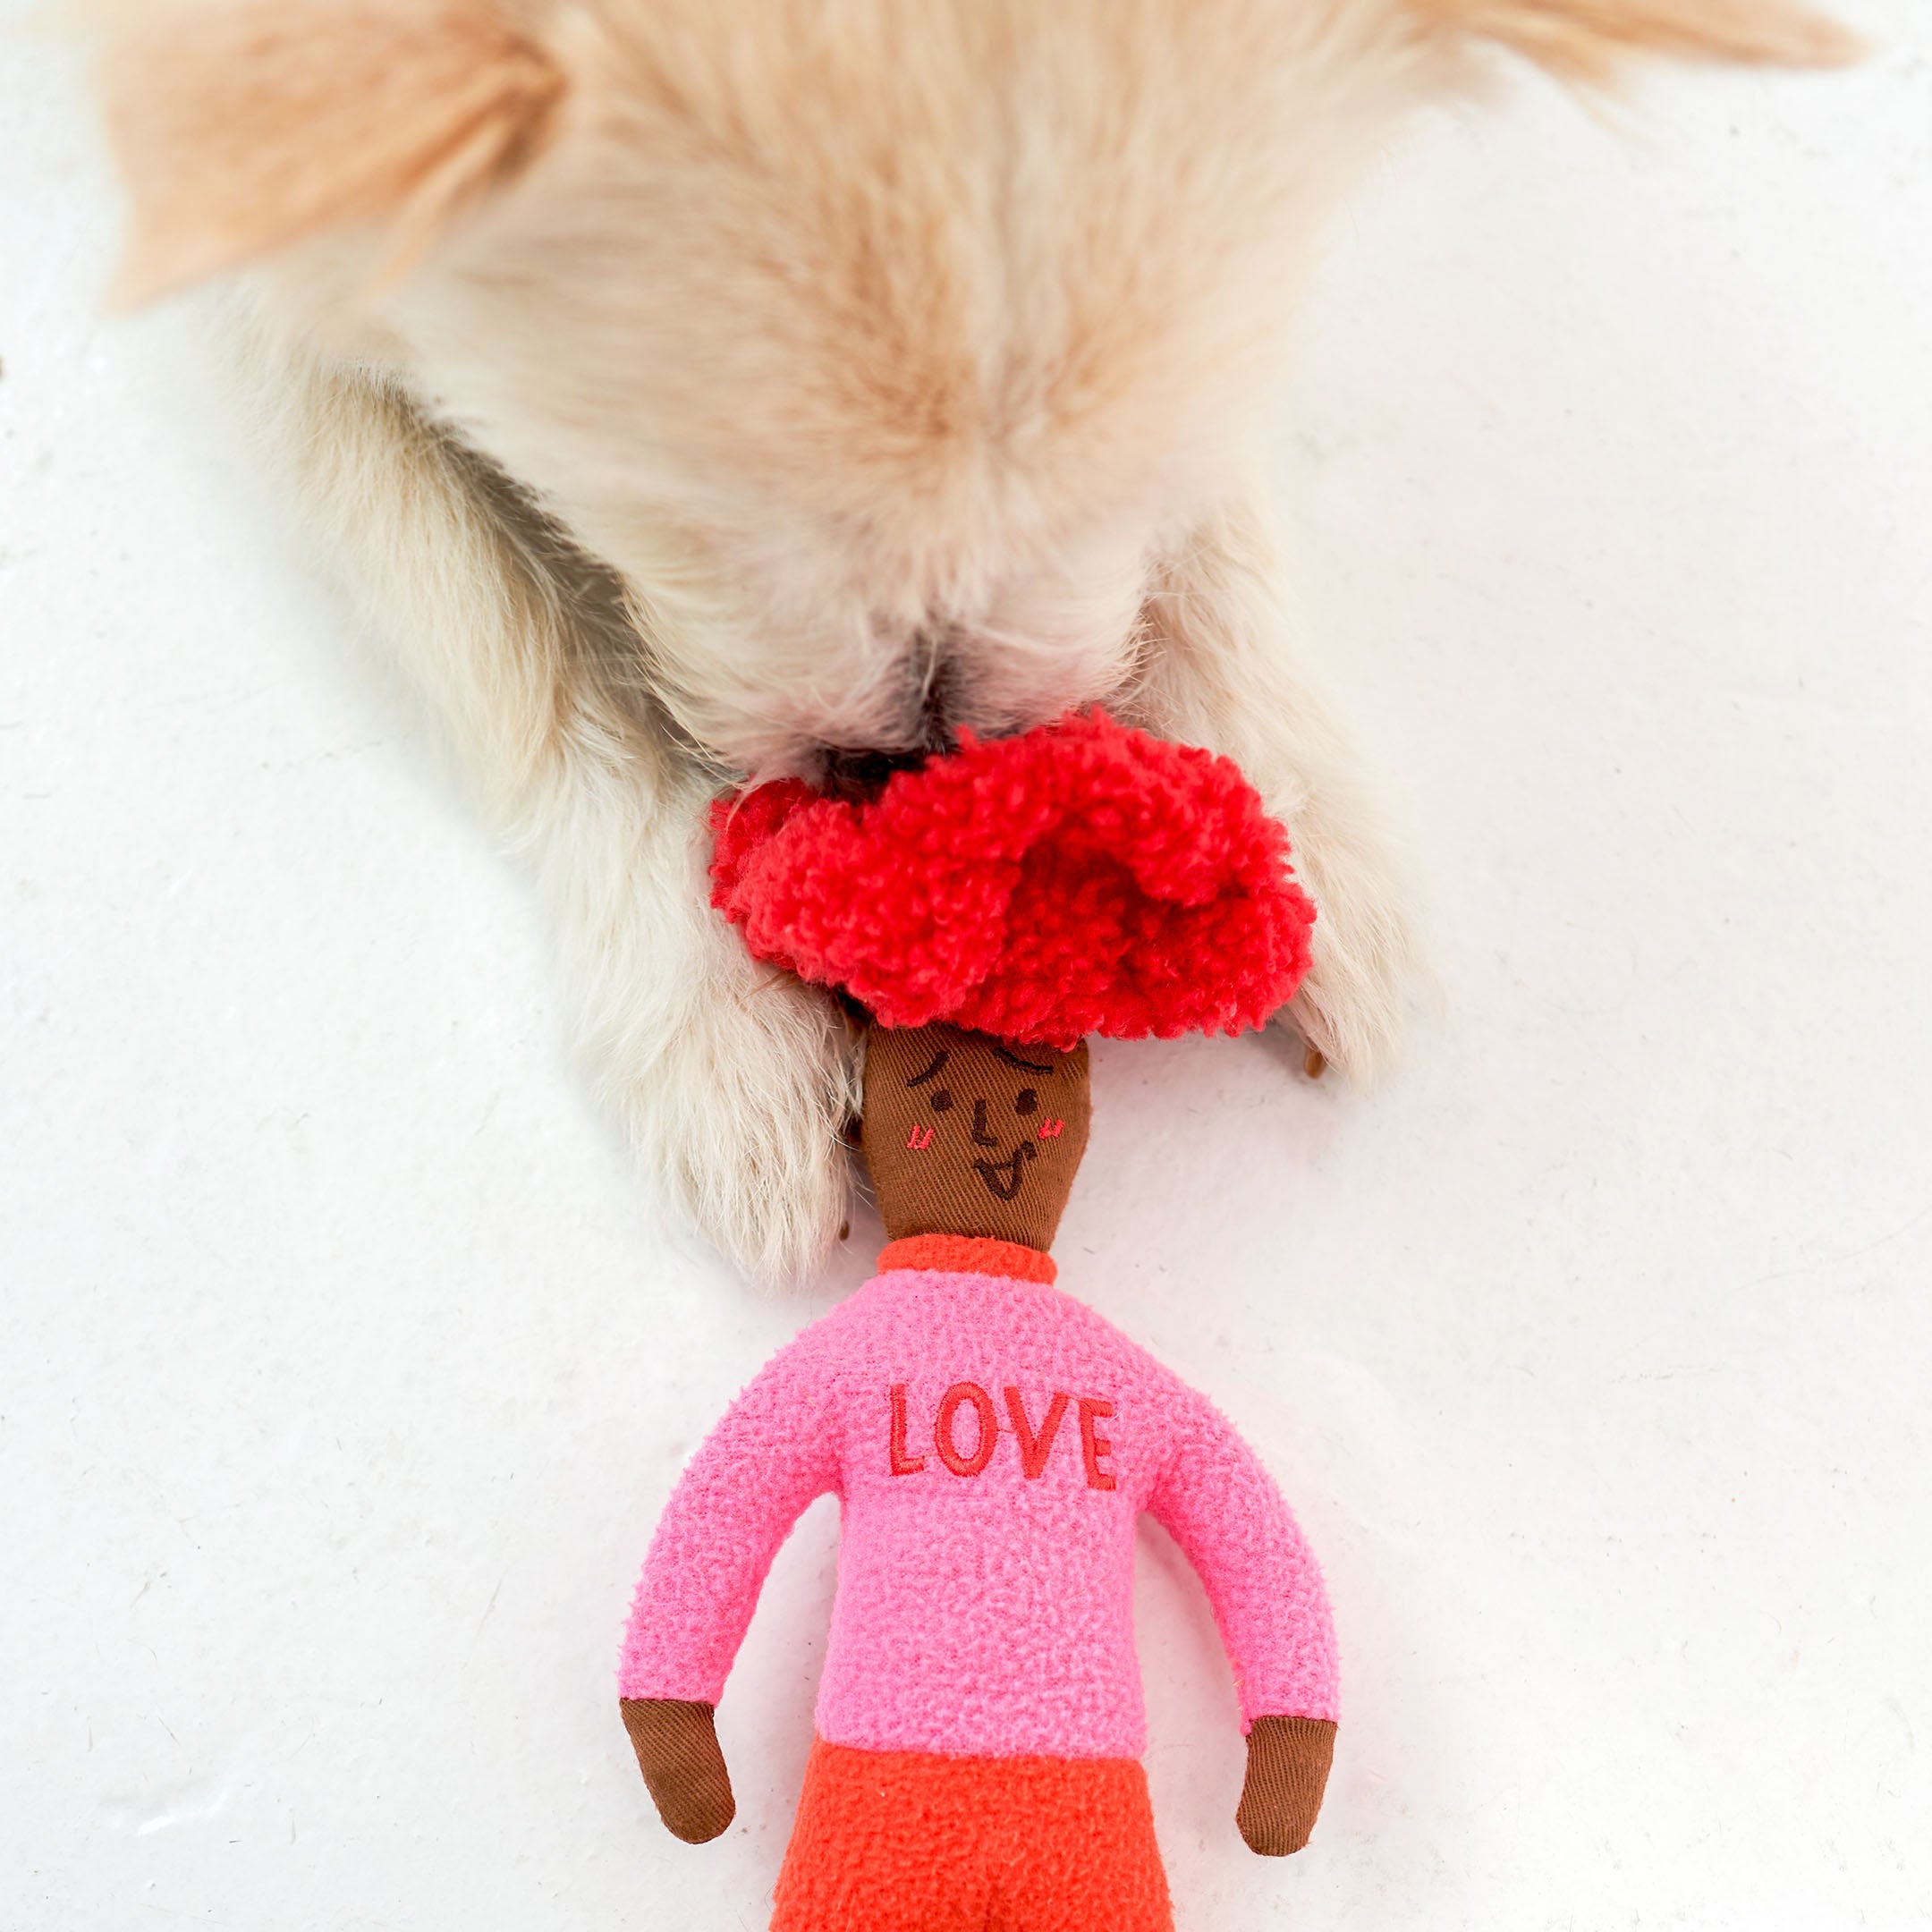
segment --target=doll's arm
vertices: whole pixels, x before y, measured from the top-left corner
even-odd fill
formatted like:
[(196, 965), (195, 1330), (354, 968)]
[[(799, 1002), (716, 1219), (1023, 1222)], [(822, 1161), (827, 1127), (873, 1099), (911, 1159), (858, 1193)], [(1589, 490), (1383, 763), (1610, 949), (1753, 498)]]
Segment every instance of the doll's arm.
[(1199, 1572), (1235, 1670), (1250, 1764), (1236, 1821), (1245, 1841), (1258, 1854), (1284, 1856), (1305, 1845), (1320, 1807), (1333, 1750), (1337, 1705), (1335, 1648), (1331, 1611), (1318, 1567), (1280, 1492), (1250, 1448), (1211, 1404), (1190, 1389), (1179, 1396), (1175, 1445), (1148, 1505)]
[(729, 1825), (735, 1810), (728, 1775), (716, 1739), (713, 1713), (775, 1553), (806, 1506), (838, 1482), (829, 1391), (807, 1335), (775, 1358), (733, 1406), (690, 1463), (662, 1515), (631, 1607), (620, 1669), (621, 1713), (650, 1792), (666, 1828), (691, 1843), (715, 1837)]

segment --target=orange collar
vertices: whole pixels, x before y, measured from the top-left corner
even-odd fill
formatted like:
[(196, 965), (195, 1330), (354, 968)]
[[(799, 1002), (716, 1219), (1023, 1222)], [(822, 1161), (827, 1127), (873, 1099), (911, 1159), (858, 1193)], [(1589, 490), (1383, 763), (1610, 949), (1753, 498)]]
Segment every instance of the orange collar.
[(995, 1275), (1050, 1284), (1056, 1280), (1056, 1265), (1048, 1254), (1030, 1247), (997, 1239), (930, 1233), (890, 1241), (880, 1253), (877, 1266), (880, 1273), (901, 1268)]

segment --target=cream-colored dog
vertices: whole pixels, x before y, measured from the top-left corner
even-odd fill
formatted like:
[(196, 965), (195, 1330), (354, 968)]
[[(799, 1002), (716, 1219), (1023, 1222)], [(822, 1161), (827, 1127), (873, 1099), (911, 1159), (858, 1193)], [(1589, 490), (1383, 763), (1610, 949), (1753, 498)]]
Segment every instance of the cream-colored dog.
[(749, 774), (844, 771), (939, 742), (958, 724), (999, 733), (1097, 699), (1151, 730), (1232, 753), (1289, 823), (1321, 920), (1298, 1019), (1321, 1053), (1359, 1079), (1395, 1049), (1413, 952), (1402, 869), (1369, 781), (1284, 611), (1252, 462), (1279, 338), (1318, 223), (1400, 115), (1465, 80), (1484, 41), (1593, 82), (1633, 52), (1813, 64), (1851, 51), (1841, 30), (1782, 0), (150, 0), (107, 26), (105, 98), (133, 204), (124, 292), (134, 300), (218, 275), (233, 282), (238, 360), (302, 504), (443, 721), (491, 818), (530, 854), (555, 902), (589, 1053), (654, 1176), (727, 1250), (767, 1276), (808, 1267), (845, 1211), (849, 1040), (829, 1000), (758, 970), (706, 900), (707, 801)]

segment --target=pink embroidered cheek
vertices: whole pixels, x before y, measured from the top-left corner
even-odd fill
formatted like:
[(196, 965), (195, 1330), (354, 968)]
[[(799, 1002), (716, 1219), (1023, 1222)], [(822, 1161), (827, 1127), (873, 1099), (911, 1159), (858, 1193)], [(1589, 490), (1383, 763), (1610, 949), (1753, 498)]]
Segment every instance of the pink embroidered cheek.
[(922, 1151), (930, 1148), (934, 1140), (935, 1131), (931, 1126), (922, 1127), (915, 1123), (911, 1130), (906, 1146), (909, 1150)]
[(1042, 1122), (1038, 1131), (1038, 1138), (1043, 1140), (1060, 1138), (1063, 1134), (1064, 1123), (1063, 1119), (1055, 1119)]

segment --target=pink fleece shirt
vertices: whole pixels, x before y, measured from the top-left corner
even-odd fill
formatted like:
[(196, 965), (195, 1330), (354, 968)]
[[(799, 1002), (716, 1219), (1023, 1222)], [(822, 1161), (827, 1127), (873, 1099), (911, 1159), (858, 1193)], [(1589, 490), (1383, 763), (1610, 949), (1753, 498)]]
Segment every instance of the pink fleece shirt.
[(1219, 1411), (1089, 1309), (1051, 1285), (1051, 1263), (1030, 1250), (983, 1242), (974, 1258), (1046, 1277), (889, 1266), (774, 1358), (733, 1405), (687, 1469), (660, 1521), (632, 1604), (620, 1670), (621, 1696), (717, 1702), (775, 1553), (807, 1505), (829, 1490), (842, 1502), (840, 1571), (816, 1724), (827, 1742), (864, 1748), (982, 1755), (1136, 1758), (1145, 1750), (1145, 1718), (1131, 1620), (1134, 1520), (1145, 1510), (1169, 1531), (1201, 1576), (1238, 1677), (1243, 1731), (1258, 1716), (1336, 1716), (1336, 1660), (1330, 1611), (1318, 1566), (1275, 1483)]

